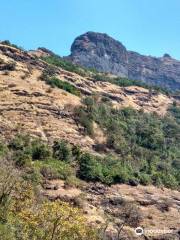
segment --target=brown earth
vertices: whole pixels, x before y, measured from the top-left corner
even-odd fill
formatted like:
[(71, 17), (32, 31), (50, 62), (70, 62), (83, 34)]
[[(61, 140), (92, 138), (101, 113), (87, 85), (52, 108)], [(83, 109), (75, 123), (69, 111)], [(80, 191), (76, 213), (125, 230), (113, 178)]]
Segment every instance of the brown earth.
[[(74, 108), (81, 104), (81, 98), (92, 94), (108, 97), (116, 108), (120, 108), (124, 106), (130, 106), (138, 110), (142, 109), (147, 112), (155, 112), (163, 116), (174, 99), (162, 94), (150, 94), (148, 90), (140, 87), (119, 87), (110, 83), (102, 82), (95, 82), (89, 77), (83, 77), (74, 73), (57, 68), (57, 77), (74, 85), (81, 91), (81, 97), (78, 97), (60, 89), (52, 88), (40, 79), (42, 72), (48, 65), (42, 61), (34, 57), (33, 54), (0, 44), (0, 135), (6, 139), (9, 139), (19, 132), (27, 133), (33, 136), (37, 136), (51, 143), (55, 139), (67, 139), (70, 143), (78, 145), (84, 150), (92, 151), (93, 144), (105, 142), (105, 137), (103, 133), (99, 128), (97, 124), (93, 124), (96, 131), (94, 139), (84, 135), (82, 127), (77, 125), (73, 116)], [(106, 216), (114, 217), (121, 206), (122, 202), (136, 203), (139, 207), (143, 218), (141, 226), (148, 229), (155, 228), (161, 229), (162, 228), (177, 230), (180, 228), (180, 193), (172, 190), (158, 188), (151, 186), (140, 186), (134, 187), (126, 185), (116, 185), (109, 187), (98, 185), (89, 184), (81, 189), (75, 188), (65, 188), (62, 181), (52, 181), (43, 193), (51, 199), (59, 198), (80, 204), (89, 221), (98, 224), (104, 223), (108, 220)], [(15, 68), (7, 71), (6, 66), (10, 63), (16, 63)], [(132, 239), (136, 238), (134, 234), (134, 229), (130, 228), (130, 232), (132, 232)], [(55, 191), (53, 186), (57, 185)]]
[[(178, 232), (180, 229), (180, 192), (164, 188), (158, 188), (154, 186), (141, 186), (141, 185), (134, 187), (123, 184), (119, 185), (119, 184), (108, 187), (101, 184), (89, 184), (84, 188), (68, 187), (68, 189), (62, 180), (53, 180), (48, 182), (43, 191), (44, 195), (51, 199), (59, 199), (69, 201), (74, 203), (82, 208), (85, 215), (91, 224), (96, 224), (100, 226), (107, 224), (108, 220), (113, 218), (113, 222), (119, 220), (117, 216), (118, 211), (120, 211), (123, 203), (135, 204), (139, 207), (139, 211), (142, 217), (141, 225), (139, 226), (146, 230), (157, 230), (172, 231), (172, 233)], [(134, 229), (127, 226), (124, 229), (132, 233), (135, 239), (137, 237), (134, 233)], [(161, 239), (159, 233), (154, 233), (153, 237), (157, 237), (157, 239)], [(111, 221), (109, 221), (109, 226), (111, 226)]]
[[(85, 149), (90, 149), (94, 143), (94, 140), (87, 136), (84, 136), (80, 128), (73, 119), (73, 111), (75, 107), (81, 104), (81, 99), (76, 96), (57, 88), (52, 88), (42, 81), (39, 78), (43, 71), (47, 66), (47, 64), (33, 56), (33, 55), (41, 56), (42, 50), (40, 51), (40, 55), (36, 52), (32, 53), (25, 52), (11, 47), (5, 46), (0, 44), (0, 58), (1, 66), (14, 62), (16, 65), (14, 71), (0, 70), (0, 121), (1, 125), (0, 130), (1, 134), (7, 137), (20, 131), (23, 131), (29, 133), (34, 136), (39, 136), (46, 140), (51, 141), (57, 138), (62, 138), (66, 139), (70, 142), (79, 145)], [(81, 91), (83, 97), (92, 94), (109, 97), (115, 107), (129, 106), (149, 112), (155, 112), (162, 115), (166, 113), (168, 107), (172, 102), (174, 100), (162, 94), (156, 94), (150, 95), (148, 90), (140, 87), (127, 87), (123, 88), (113, 84), (104, 82), (95, 82), (90, 78), (80, 76), (74, 73), (57, 68), (57, 77), (73, 84)], [(101, 139), (103, 139), (102, 133), (99, 133)]]

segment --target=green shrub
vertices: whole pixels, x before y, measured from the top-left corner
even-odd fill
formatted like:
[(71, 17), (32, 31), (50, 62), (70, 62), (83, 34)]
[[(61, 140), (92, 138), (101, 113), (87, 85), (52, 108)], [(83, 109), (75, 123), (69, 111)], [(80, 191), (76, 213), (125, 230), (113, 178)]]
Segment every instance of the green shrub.
[(8, 147), (13, 150), (15, 151), (18, 150), (25, 150), (25, 148), (30, 147), (31, 143), (30, 145), (30, 137), (26, 135), (21, 135), (19, 134), (15, 136), (10, 142)]
[(31, 143), (32, 145), (31, 152), (32, 156), (32, 160), (44, 160), (50, 158), (52, 154), (50, 148), (45, 144), (38, 140), (36, 140)]
[(39, 170), (33, 167), (33, 164), (31, 167), (27, 169), (25, 173), (23, 174), (22, 175), (23, 180), (24, 180), (31, 183), (34, 187), (36, 187), (40, 184), (42, 183), (42, 176)]
[(76, 87), (69, 83), (65, 81), (63, 81), (57, 78), (53, 77), (52, 78), (48, 78), (46, 81), (46, 83), (50, 85), (52, 87), (56, 87), (64, 90), (68, 92), (77, 96), (80, 96), (80, 92)]
[(94, 135), (93, 124), (93, 120), (88, 112), (82, 108), (79, 108), (75, 110), (75, 115), (76, 119), (84, 128), (85, 135), (86, 134), (90, 136), (93, 136)]
[(179, 107), (175, 105), (174, 105), (170, 107), (169, 110), (169, 111), (173, 116), (179, 125), (180, 123), (180, 107)]
[(6, 145), (2, 142), (0, 142), (0, 157), (5, 156), (8, 151), (8, 149)]
[(66, 141), (62, 140), (60, 141), (55, 141), (53, 147), (53, 154), (54, 158), (58, 159), (59, 160), (68, 162), (72, 161), (72, 149), (70, 145)]
[(140, 174), (139, 180), (140, 178), (140, 184), (145, 185), (150, 185), (151, 183), (151, 179), (150, 175), (144, 173)]
[(16, 166), (19, 167), (26, 167), (31, 165), (31, 159), (32, 161), (31, 155), (30, 155), (24, 151), (19, 151), (21, 150), (17, 151), (13, 154), (13, 161), (14, 161)]
[(172, 162), (172, 166), (176, 169), (180, 171), (180, 159), (176, 159)]
[(79, 176), (83, 179), (89, 181), (100, 181), (106, 184), (121, 183), (128, 183), (130, 179), (134, 178), (133, 177), (133, 173), (129, 167), (127, 166), (123, 166), (119, 160), (114, 158), (109, 157), (107, 158), (100, 158), (86, 153), (81, 156), (79, 163)]
[(56, 66), (59, 67), (63, 68), (65, 70), (72, 72), (74, 72), (82, 76), (86, 76), (86, 73), (89, 71), (87, 70), (86, 69), (73, 64), (73, 63), (70, 62), (56, 55), (54, 55), (52, 56), (43, 57), (42, 60), (46, 61), (48, 63)]
[(49, 79), (50, 78), (55, 76), (56, 72), (56, 71), (55, 67), (51, 66), (47, 66), (43, 71), (41, 77), (40, 75), (40, 79), (47, 82)]
[(73, 170), (70, 166), (70, 165), (62, 161), (61, 161), (54, 159), (48, 159), (50, 160), (40, 161), (35, 161), (33, 165), (35, 169), (39, 171), (45, 178), (52, 179), (61, 179), (65, 180), (69, 177), (75, 174)]
[(142, 81), (138, 80), (134, 80), (126, 78), (116, 77), (109, 77), (105, 74), (101, 74), (103, 73), (99, 74), (95, 74), (94, 76), (94, 80), (97, 81), (109, 82), (113, 84), (115, 84), (121, 87), (136, 86), (142, 87), (150, 90), (151, 91), (153, 90), (154, 93), (161, 92), (166, 95), (170, 94), (170, 90), (167, 89), (162, 87), (157, 86), (149, 85), (146, 83)]
[(12, 226), (9, 224), (4, 224), (0, 223), (0, 239), (3, 240), (16, 240), (13, 230), (13, 226)]
[(82, 155), (79, 161), (79, 176), (83, 179), (90, 181), (94, 181), (101, 180), (103, 178), (102, 171), (102, 167), (100, 163), (98, 163), (96, 159), (91, 155), (87, 153), (86, 153)]

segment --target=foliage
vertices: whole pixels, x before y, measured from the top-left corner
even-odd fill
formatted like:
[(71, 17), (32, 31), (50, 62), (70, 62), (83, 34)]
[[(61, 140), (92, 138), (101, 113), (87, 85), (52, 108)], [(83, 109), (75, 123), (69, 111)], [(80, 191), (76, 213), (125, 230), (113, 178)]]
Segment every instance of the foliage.
[(66, 179), (74, 174), (74, 172), (72, 168), (71, 168), (69, 164), (65, 163), (65, 162), (54, 159), (48, 159), (50, 160), (41, 161), (37, 161), (33, 163), (34, 168), (38, 170), (46, 179), (62, 179), (66, 180)]
[[(60, 239), (65, 240), (97, 240), (98, 236), (95, 230), (86, 225), (86, 221), (81, 210), (75, 208), (69, 204), (59, 201), (52, 202), (37, 198), (39, 194), (30, 181), (22, 179), (22, 171), (21, 173), (8, 161), (2, 160), (0, 163), (0, 173), (1, 171), (0, 180), (0, 239), (7, 240), (56, 240)], [(60, 161), (48, 163), (45, 161), (34, 161), (37, 168), (38, 163), (50, 165), (59, 168)], [(63, 168), (64, 174), (70, 174), (67, 170), (67, 168)], [(64, 162), (61, 163), (65, 166)]]
[(72, 151), (71, 147), (66, 141), (62, 140), (60, 141), (55, 141), (53, 147), (53, 156), (57, 159), (68, 162), (72, 160)]
[(3, 40), (5, 41), (1, 41), (0, 43), (4, 45), (10, 46), (20, 50), (25, 50), (23, 48), (16, 45), (17, 44), (13, 44), (8, 40)]
[(32, 159), (35, 160), (45, 160), (50, 158), (52, 154), (50, 147), (47, 146), (47, 144), (45, 144), (38, 140), (36, 140), (32, 142), (31, 145), (32, 145), (31, 149)]
[(138, 80), (134, 80), (126, 78), (116, 77), (109, 77), (105, 74), (101, 74), (103, 73), (99, 74), (95, 74), (94, 79), (97, 81), (109, 82), (113, 84), (115, 84), (122, 87), (135, 86), (137, 86), (149, 89), (150, 90), (154, 89), (154, 92), (161, 92), (168, 95), (169, 93), (170, 95), (170, 90), (168, 90), (164, 88), (157, 86), (148, 85), (148, 84), (142, 81)]
[(130, 108), (126, 108), (119, 110), (115, 109), (107, 102), (94, 99), (96, 98), (90, 99), (88, 98), (83, 101), (85, 107), (81, 107), (74, 113), (78, 122), (83, 125), (86, 130), (85, 133), (89, 133), (88, 129), (89, 125), (83, 123), (86, 120), (91, 123), (94, 121), (98, 124), (107, 136), (106, 148), (109, 148), (117, 154), (112, 158), (100, 158), (86, 156), (81, 158), (80, 165), (80, 171), (79, 175), (84, 179), (93, 181), (98, 180), (108, 183), (125, 182), (135, 181), (146, 185), (151, 183), (164, 185), (168, 187), (175, 188), (180, 184), (178, 172), (178, 160), (180, 157), (180, 145), (179, 136), (180, 126), (178, 122), (179, 118), (178, 112), (179, 110), (177, 106), (170, 109), (170, 113), (163, 117), (160, 117), (155, 114), (140, 112)]
[(81, 211), (76, 208), (70, 206), (69, 204), (58, 201), (54, 202), (44, 202), (43, 204), (39, 205), (34, 209), (33, 207), (29, 208), (22, 209), (22, 210), (16, 213), (15, 222), (13, 222), (15, 226), (20, 231), (16, 232), (17, 239), (21, 239), (23, 240), (27, 239), (42, 240), (56, 240), (60, 239), (65, 240), (93, 240), (97, 239), (96, 233), (89, 227), (85, 223), (85, 219), (82, 214)]
[(74, 86), (68, 82), (64, 81), (61, 80), (55, 77), (54, 77), (47, 79), (46, 83), (50, 85), (52, 87), (56, 87), (64, 90), (68, 92), (77, 96), (80, 96), (80, 91)]
[(79, 163), (80, 167), (79, 172), (79, 176), (83, 179), (89, 181), (100, 181), (106, 184), (121, 183), (129, 183), (129, 181), (133, 178), (132, 171), (129, 167), (124, 165), (116, 159), (111, 156), (110, 156), (103, 158), (93, 156), (87, 153), (86, 153), (81, 156)]
[(16, 135), (10, 142), (8, 147), (12, 152), (12, 157), (15, 162), (17, 166), (21, 167), (30, 165), (31, 160), (45, 160), (51, 157), (52, 155), (52, 151), (49, 146), (40, 140), (38, 139), (34, 139), (32, 140), (29, 136), (25, 135)]
[(65, 60), (62, 58), (56, 55), (54, 55), (50, 56), (44, 57), (41, 59), (52, 65), (56, 65), (55, 66), (63, 68), (65, 70), (76, 73), (82, 76), (86, 76), (86, 74), (88, 70), (87, 70), (84, 68), (80, 67), (76, 65), (75, 65), (69, 61)]
[(8, 201), (12, 194), (15, 187), (15, 184), (18, 179), (19, 175), (18, 171), (14, 168), (11, 162), (10, 163), (6, 160), (4, 159), (0, 159), (0, 195), (0, 205), (6, 206), (5, 205), (7, 201), (8, 203)]
[(180, 107), (176, 106), (176, 104), (175, 104), (169, 108), (169, 110), (175, 119), (178, 124), (180, 124)]

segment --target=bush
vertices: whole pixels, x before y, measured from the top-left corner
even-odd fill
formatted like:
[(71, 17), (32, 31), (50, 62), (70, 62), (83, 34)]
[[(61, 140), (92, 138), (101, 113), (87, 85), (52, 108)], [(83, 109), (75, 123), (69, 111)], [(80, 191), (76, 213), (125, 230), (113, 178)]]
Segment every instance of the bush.
[(103, 178), (102, 171), (102, 167), (93, 156), (87, 153), (86, 153), (82, 155), (79, 162), (80, 167), (79, 171), (79, 175), (82, 179), (90, 181), (94, 181), (101, 180)]
[(89, 181), (100, 181), (106, 184), (123, 183), (129, 183), (129, 179), (133, 178), (133, 173), (130, 168), (126, 167), (128, 166), (123, 166), (119, 160), (111, 157), (103, 158), (102, 158), (85, 153), (81, 157), (79, 163), (79, 176), (83, 179)]
[(30, 148), (31, 144), (30, 141), (30, 137), (26, 135), (21, 135), (19, 134), (15, 136), (10, 142), (8, 146), (11, 149), (15, 151), (18, 150), (25, 150), (26, 148)]
[(93, 124), (93, 120), (89, 113), (85, 110), (82, 108), (77, 108), (79, 109), (75, 109), (75, 117), (76, 121), (78, 121), (84, 128), (84, 130), (85, 134), (86, 134), (93, 137), (94, 135)]
[(13, 161), (14, 161), (16, 166), (19, 167), (26, 167), (31, 165), (31, 161), (32, 159), (30, 155), (24, 151), (16, 151), (13, 156)]
[(70, 166), (70, 165), (62, 161), (61, 161), (54, 159), (48, 159), (50, 160), (40, 161), (35, 161), (33, 167), (40, 172), (43, 176), (44, 177), (48, 179), (61, 179), (65, 180), (69, 177), (75, 175), (74, 171), (73, 170)]
[(142, 175), (141, 173), (139, 178), (140, 180), (140, 184), (145, 185), (150, 185), (151, 183), (151, 178), (148, 174), (142, 173)]
[(0, 223), (0, 239), (3, 240), (16, 240), (13, 230), (13, 226), (12, 226), (9, 224), (4, 224)]
[(5, 156), (8, 151), (8, 149), (6, 145), (2, 142), (0, 142), (0, 157)]
[(69, 83), (65, 81), (63, 81), (57, 78), (53, 77), (54, 78), (48, 78), (46, 81), (46, 83), (50, 85), (52, 87), (56, 87), (64, 90), (68, 92), (77, 96), (80, 96), (80, 92), (76, 87)]
[(59, 160), (68, 162), (72, 161), (72, 149), (71, 147), (66, 141), (62, 140), (60, 141), (55, 141), (53, 147), (53, 155), (56, 159), (60, 159)]
[(71, 72), (74, 72), (82, 76), (86, 76), (86, 73), (89, 71), (87, 70), (86, 69), (73, 64), (73, 63), (70, 62), (65, 60), (62, 58), (56, 55), (51, 56), (43, 57), (42, 60), (46, 61), (48, 63), (64, 69)]
[(48, 81), (49, 79), (50, 78), (55, 76), (56, 72), (56, 71), (55, 67), (51, 66), (47, 66), (43, 71), (41, 77), (40, 75), (40, 79), (44, 81)]
[(32, 146), (31, 150), (32, 154), (32, 160), (44, 160), (50, 158), (52, 154), (50, 148), (45, 144), (38, 140), (37, 140), (33, 142), (32, 141)]

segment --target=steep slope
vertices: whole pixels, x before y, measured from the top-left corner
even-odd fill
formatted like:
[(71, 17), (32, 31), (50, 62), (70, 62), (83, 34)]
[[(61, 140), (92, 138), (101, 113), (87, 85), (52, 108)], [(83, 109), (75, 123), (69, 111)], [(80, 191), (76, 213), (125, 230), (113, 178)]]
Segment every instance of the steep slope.
[(132, 51), (127, 51), (125, 47), (119, 42), (110, 37), (106, 34), (92, 32), (88, 32), (76, 38), (71, 48), (71, 55), (67, 58), (72, 60), (75, 63), (89, 68), (93, 68), (103, 72), (109, 72), (118, 76), (130, 78), (130, 79), (141, 80), (149, 84), (151, 84), (169, 88), (169, 89), (176, 90), (180, 89), (180, 61), (176, 60), (172, 58), (167, 54), (160, 58), (153, 57), (149, 56), (144, 56)]
[[(48, 65), (37, 61), (28, 54), (28, 53), (9, 47), (0, 46), (0, 58), (4, 65), (4, 70), (9, 62), (15, 62), (15, 69), (12, 71), (7, 71), (5, 70), (1, 71), (0, 80), (1, 91), (0, 92), (0, 110), (1, 114), (0, 118), (1, 126), (1, 132), (7, 139), (10, 135), (15, 134), (19, 131), (27, 132), (34, 136), (39, 136), (46, 140), (52, 141), (54, 139), (61, 137), (68, 140), (73, 143), (81, 145), (85, 147), (92, 144), (92, 140), (87, 137), (83, 138), (82, 137), (77, 126), (72, 117), (71, 105), (72, 109), (81, 103), (79, 98), (60, 89), (51, 88), (41, 80), (39, 78), (43, 70)], [(12, 54), (11, 58), (10, 52)]]
[[(114, 160), (119, 164), (122, 160), (119, 154), (115, 154), (115, 149), (107, 149), (102, 153), (97, 151), (93, 146), (103, 144), (107, 139), (103, 128), (98, 121), (93, 122), (94, 136), (88, 136), (85, 132), (81, 123), (76, 121), (75, 108), (83, 105), (82, 100), (89, 96), (106, 101), (112, 109), (111, 116), (112, 128), (109, 132), (114, 132), (117, 137), (121, 137), (124, 131), (118, 132), (121, 128), (127, 129), (124, 122), (118, 121), (116, 110), (125, 107), (131, 107), (140, 111), (138, 116), (143, 116), (143, 112), (156, 113), (152, 116), (159, 115), (163, 117), (174, 101), (173, 97), (137, 86), (121, 87), (108, 82), (96, 81), (92, 72), (80, 75), (72, 71), (68, 71), (60, 67), (51, 65), (41, 59), (42, 56), (53, 56), (52, 52), (42, 48), (36, 51), (27, 52), (13, 47), (0, 44), (0, 136), (6, 140), (7, 146), (10, 150), (8, 154), (13, 159), (13, 163), (17, 164), (17, 158), (23, 153), (24, 158), (32, 154), (32, 150), (28, 143), (26, 147), (19, 148), (18, 143), (15, 151), (12, 144), (8, 144), (14, 135), (25, 133), (33, 137), (39, 137), (47, 146), (37, 142), (37, 148), (43, 157), (31, 156), (26, 167), (26, 159), (21, 159), (23, 165), (17, 165), (32, 182), (38, 184), (39, 196), (45, 196), (52, 200), (58, 199), (72, 203), (82, 209), (89, 223), (102, 228), (108, 224), (107, 232), (116, 233), (122, 210), (124, 205), (130, 206), (135, 204), (142, 215), (141, 224), (145, 229), (149, 229), (161, 228), (162, 224), (165, 230), (172, 230), (174, 239), (178, 239), (180, 195), (178, 191), (169, 189), (163, 187), (159, 188), (151, 185), (145, 186), (138, 185), (135, 179), (127, 180), (126, 184), (107, 185), (100, 183), (89, 183), (84, 181), (89, 178), (79, 179), (78, 171), (82, 170), (81, 160), (77, 158), (79, 153), (83, 157), (85, 152), (94, 153), (85, 159), (85, 175), (89, 170), (91, 175), (96, 175), (94, 181), (99, 181), (98, 174), (102, 175), (102, 166), (104, 166), (103, 172), (107, 181), (111, 179), (111, 169), (115, 182), (121, 183), (121, 173), (124, 178), (128, 177), (127, 169), (115, 164)], [(54, 155), (54, 148), (52, 147), (54, 140), (66, 140), (74, 146), (76, 151), (69, 162)], [(142, 148), (137, 149), (136, 156), (133, 160), (136, 164), (140, 158), (144, 161), (148, 153), (150, 163), (157, 157), (154, 151), (141, 152)], [(126, 224), (125, 233), (131, 234), (125, 239), (135, 239), (134, 228), (131, 224)], [(145, 125), (145, 135), (153, 135), (151, 131), (154, 127), (154, 121), (152, 125)], [(170, 135), (175, 135), (174, 123), (170, 121), (167, 127)], [(169, 239), (169, 235), (165, 237), (157, 235), (153, 237), (147, 235), (148, 239)], [(166, 174), (172, 170), (170, 165), (160, 165), (159, 172), (168, 166)], [(160, 144), (166, 140), (174, 143), (175, 139), (171, 137), (162, 140), (160, 132)], [(131, 155), (123, 155), (123, 160), (131, 161)], [(144, 185), (148, 184), (148, 175), (144, 173)], [(171, 186), (174, 177), (168, 178), (167, 186)], [(126, 150), (126, 146), (120, 138), (120, 147)], [(159, 133), (156, 127), (154, 138), (159, 139)], [(63, 89), (57, 88), (63, 86), (61, 82), (70, 84)], [(113, 160), (108, 153), (114, 154), (118, 158)], [(54, 75), (47, 79), (45, 73), (53, 74)], [(75, 87), (77, 95), (70, 93)], [(40, 176), (39, 183), (36, 177), (37, 171)], [(143, 130), (143, 126), (139, 125), (138, 131)], [(172, 157), (177, 155), (167, 152)], [(54, 156), (48, 155), (46, 149)], [(79, 146), (82, 153), (77, 151)], [(143, 122), (149, 121), (147, 117)], [(117, 176), (113, 175), (118, 170)], [(177, 99), (176, 104), (180, 104)]]
[[(50, 140), (58, 138), (64, 138), (71, 142), (86, 148), (90, 148), (94, 144), (94, 140), (87, 137), (82, 137), (79, 128), (73, 119), (73, 109), (80, 104), (81, 99), (85, 96), (95, 94), (109, 98), (115, 107), (120, 107), (129, 106), (149, 112), (156, 112), (159, 114), (165, 114), (168, 107), (174, 100), (162, 94), (153, 94), (150, 98), (148, 89), (133, 86), (122, 88), (110, 83), (102, 82), (95, 82), (93, 78), (83, 77), (74, 73), (66, 71), (60, 68), (56, 68), (56, 76), (60, 79), (64, 80), (74, 85), (81, 93), (81, 98), (65, 91), (57, 88), (52, 88), (43, 81), (40, 80), (43, 70), (47, 68), (48, 64), (32, 56), (36, 53), (31, 54), (8, 46), (0, 45), (0, 57), (1, 61), (0, 80), (1, 92), (0, 90), (1, 133), (6, 137), (21, 130), (26, 131), (34, 135), (42, 137), (47, 140)], [(13, 69), (8, 70), (8, 66), (15, 64)]]

